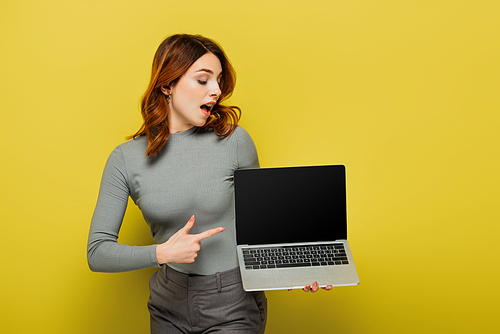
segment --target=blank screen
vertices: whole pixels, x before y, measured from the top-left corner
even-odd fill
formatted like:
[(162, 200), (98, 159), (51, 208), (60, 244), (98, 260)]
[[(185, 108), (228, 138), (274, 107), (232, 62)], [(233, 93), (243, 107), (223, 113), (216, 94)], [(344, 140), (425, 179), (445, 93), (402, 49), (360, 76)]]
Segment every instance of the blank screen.
[(251, 169), (238, 170), (234, 173), (237, 240), (237, 244), (255, 244), (330, 241), (347, 238), (346, 195), (346, 186), (345, 167), (340, 164), (330, 166), (318, 166), (275, 168)]

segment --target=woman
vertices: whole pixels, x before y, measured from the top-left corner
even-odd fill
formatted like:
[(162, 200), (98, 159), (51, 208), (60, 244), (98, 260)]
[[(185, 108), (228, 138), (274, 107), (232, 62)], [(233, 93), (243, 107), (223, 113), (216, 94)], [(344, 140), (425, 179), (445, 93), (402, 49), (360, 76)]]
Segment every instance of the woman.
[[(240, 168), (255, 168), (260, 165), (253, 141), (246, 131), (237, 125), (240, 115), (240, 108), (220, 104), (232, 94), (235, 83), (235, 73), (223, 50), (213, 41), (202, 36), (181, 34), (170, 36), (160, 44), (154, 58), (151, 79), (141, 104), (141, 110), (144, 122), (140, 130), (112, 152), (104, 169), (98, 200), (92, 220), (88, 244), (88, 259), (91, 270), (103, 272), (119, 272), (154, 267), (160, 267), (150, 280), (150, 296), (148, 307), (151, 314), (151, 333), (196, 333), (213, 332), (236, 333), (263, 333), (266, 325), (267, 300), (263, 292), (243, 292), (235, 251), (233, 171)], [(155, 240), (155, 245), (134, 247), (117, 243), (118, 235), (129, 197), (139, 206)], [(317, 291), (316, 281), (314, 286), (305, 286), (305, 291)]]

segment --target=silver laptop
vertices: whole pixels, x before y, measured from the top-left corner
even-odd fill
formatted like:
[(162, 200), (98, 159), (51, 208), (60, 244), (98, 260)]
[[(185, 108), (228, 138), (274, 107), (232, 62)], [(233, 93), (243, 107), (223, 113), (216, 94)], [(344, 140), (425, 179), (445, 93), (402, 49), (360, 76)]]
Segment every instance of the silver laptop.
[(323, 287), (328, 285), (337, 286), (358, 285), (359, 280), (347, 238), (346, 179), (345, 166), (341, 165), (249, 169), (236, 170), (234, 174), (237, 250), (243, 286), (246, 291), (289, 289), (301, 288), (316, 281)]

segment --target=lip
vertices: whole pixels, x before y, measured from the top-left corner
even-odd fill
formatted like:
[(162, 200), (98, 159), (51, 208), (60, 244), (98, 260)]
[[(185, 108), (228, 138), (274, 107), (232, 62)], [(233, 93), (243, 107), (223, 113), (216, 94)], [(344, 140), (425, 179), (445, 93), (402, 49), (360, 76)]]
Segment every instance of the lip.
[(209, 102), (202, 104), (205, 105), (210, 105), (212, 109), (212, 107), (216, 104), (216, 101), (209, 101)]

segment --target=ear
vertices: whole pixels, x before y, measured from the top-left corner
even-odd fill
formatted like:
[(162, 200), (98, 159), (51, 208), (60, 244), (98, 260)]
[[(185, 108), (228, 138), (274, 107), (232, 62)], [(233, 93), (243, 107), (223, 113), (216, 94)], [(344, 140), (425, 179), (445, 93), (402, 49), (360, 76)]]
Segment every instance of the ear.
[(171, 90), (170, 86), (163, 86), (162, 85), (161, 90), (165, 95), (169, 95), (171, 94)]

